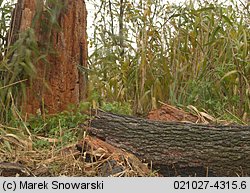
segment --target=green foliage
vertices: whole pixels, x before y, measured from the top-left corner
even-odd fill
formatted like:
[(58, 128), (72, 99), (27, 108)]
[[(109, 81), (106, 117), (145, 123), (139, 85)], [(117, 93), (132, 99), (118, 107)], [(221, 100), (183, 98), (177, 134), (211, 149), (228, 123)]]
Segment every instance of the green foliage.
[(11, 127), (0, 125), (0, 135), (3, 139), (4, 145), (6, 149), (12, 150), (6, 137), (7, 136), (14, 138), (18, 141), (25, 142), (29, 136), (33, 143), (33, 149), (57, 149), (69, 144), (74, 143), (80, 138), (82, 139), (84, 130), (78, 126), (81, 124), (84, 124), (89, 117), (86, 115), (86, 111), (89, 110), (89, 103), (85, 102), (78, 105), (71, 105), (68, 110), (57, 114), (44, 116), (38, 115), (30, 117), (26, 122), (22, 119), (12, 119), (9, 123)]
[(243, 118), (247, 113), (249, 116), (249, 88), (250, 72), (247, 66), (250, 60), (249, 55), (249, 41), (246, 37), (246, 34), (250, 34), (250, 29), (247, 25), (247, 12), (241, 12), (237, 7), (229, 6), (229, 7), (222, 4), (210, 4), (201, 4), (202, 7), (195, 9), (189, 4), (180, 10), (180, 14), (175, 17), (179, 20), (172, 20), (176, 31), (176, 36), (170, 42), (171, 50), (170, 55), (174, 56), (171, 63), (171, 67), (176, 69), (175, 78), (176, 84), (171, 88), (172, 94), (172, 100), (181, 99), (182, 104), (192, 104), (209, 110), (218, 116), (226, 110)]
[(113, 102), (112, 103), (104, 102), (102, 106), (101, 105), (101, 109), (103, 109), (105, 111), (114, 113), (127, 115), (131, 115), (132, 113), (131, 105), (129, 103)]
[(36, 40), (35, 41), (34, 31), (31, 29), (29, 29), (22, 33), (21, 33), (19, 38), (12, 46), (8, 48), (8, 50), (0, 64), (0, 116), (3, 122), (9, 120), (13, 113), (11, 110), (12, 106), (19, 103), (25, 95), (25, 85), (28, 80), (36, 75), (36, 69), (34, 65), (41, 57), (40, 57)]
[[(93, 51), (89, 59), (90, 65), (90, 92), (94, 90), (99, 93), (103, 101), (131, 102), (134, 112), (147, 112), (159, 105), (159, 100), (172, 104), (193, 105), (199, 108), (207, 109), (210, 114), (227, 119), (229, 114), (238, 117), (244, 121), (249, 121), (250, 107), (250, 50), (249, 5), (241, 3), (241, 7), (236, 1), (231, 1), (227, 4), (211, 1), (187, 1), (179, 5), (171, 4), (164, 1), (155, 0), (149, 1), (124, 1), (122, 5), (119, 0), (109, 1), (103, 1), (96, 14), (94, 36), (90, 41)], [(122, 18), (123, 23), (119, 22)]]
[(33, 148), (36, 149), (49, 149), (49, 148), (51, 145), (48, 141), (44, 140), (37, 140), (33, 142)]
[[(70, 110), (66, 111), (53, 115), (48, 115), (45, 119), (41, 116), (40, 115), (32, 117), (29, 119), (27, 124), (29, 127), (31, 132), (36, 135), (41, 135), (50, 138), (54, 138), (59, 139), (61, 140), (61, 144), (64, 145), (77, 140), (77, 133), (80, 133), (77, 129), (79, 124), (85, 122), (88, 116), (84, 113), (88, 104), (84, 103), (83, 103), (76, 107), (70, 107)], [(35, 143), (37, 147), (46, 146), (47, 142), (43, 140), (39, 140), (35, 142)]]
[[(98, 9), (95, 19), (94, 37), (89, 41), (93, 51), (89, 58), (89, 84), (90, 100), (93, 106), (99, 105), (104, 109), (115, 112), (131, 114), (131, 108), (134, 113), (144, 113), (159, 106), (159, 101), (185, 106), (193, 105), (200, 109), (204, 108), (211, 114), (222, 118), (235, 117), (247, 122), (250, 112), (250, 68), (249, 39), (250, 35), (249, 22), (249, 5), (232, 1), (225, 4), (212, 1), (203, 1), (199, 0), (187, 1), (179, 5), (172, 4), (161, 0), (139, 1), (134, 0), (128, 1), (113, 0), (109, 1), (101, 0), (101, 4), (95, 5)], [(53, 51), (48, 40), (39, 49), (33, 28), (42, 16), (41, 22), (42, 30), (50, 40), (51, 30), (60, 30), (57, 20), (64, 7), (59, 0), (49, 0), (43, 9), (38, 9), (33, 20), (32, 26), (21, 34), (16, 42), (9, 47), (4, 44), (4, 39), (10, 23), (11, 3), (5, 4), (1, 1), (0, 14), (2, 18), (0, 25), (1, 54), (5, 53), (0, 62), (0, 119), (5, 122), (15, 118), (15, 108), (25, 96), (25, 88), (27, 81), (36, 75), (36, 64), (41, 60), (46, 64), (45, 56)]]

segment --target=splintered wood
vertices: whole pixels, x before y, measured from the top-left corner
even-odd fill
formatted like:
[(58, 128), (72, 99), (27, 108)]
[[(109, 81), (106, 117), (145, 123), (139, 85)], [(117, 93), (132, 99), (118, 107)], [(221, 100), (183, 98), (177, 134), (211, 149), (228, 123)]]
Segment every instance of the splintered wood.
[(100, 167), (99, 172), (98, 172), (100, 176), (148, 176), (153, 172), (148, 169), (147, 165), (141, 162), (137, 157), (132, 154), (127, 152), (124, 150), (117, 148), (102, 140), (88, 136), (81, 143), (77, 144), (78, 149), (81, 149), (84, 153), (85, 151), (87, 155), (92, 156), (92, 161), (100, 162)]

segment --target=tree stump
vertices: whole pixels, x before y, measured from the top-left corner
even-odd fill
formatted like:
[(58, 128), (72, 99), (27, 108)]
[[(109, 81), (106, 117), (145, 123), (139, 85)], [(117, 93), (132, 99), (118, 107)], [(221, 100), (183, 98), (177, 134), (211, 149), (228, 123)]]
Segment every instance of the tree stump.
[(236, 175), (245, 176), (250, 175), (250, 126), (238, 126), (234, 125), (220, 126), (214, 126), (198, 124), (166, 122), (155, 121), (133, 117), (101, 112), (99, 112), (91, 122), (91, 126), (89, 129), (90, 134), (98, 137), (115, 146), (126, 150), (132, 153), (142, 160), (153, 164), (153, 168), (157, 170), (165, 176), (238, 176)]
[[(12, 43), (17, 38), (19, 33), (29, 28), (33, 25), (40, 50), (44, 50), (44, 47), (53, 51), (51, 52), (47, 51), (46, 62), (39, 62), (35, 64), (37, 73), (36, 77), (29, 81), (26, 86), (26, 98), (21, 105), (24, 113), (33, 114), (39, 110), (54, 113), (65, 110), (69, 104), (77, 104), (82, 100), (86, 98), (87, 90), (87, 75), (84, 70), (87, 66), (87, 36), (86, 32), (87, 20), (86, 21), (87, 15), (85, 0), (76, 0), (72, 1), (62, 0), (61, 3), (65, 6), (57, 19), (59, 29), (53, 29), (50, 31), (43, 29), (42, 22), (46, 23), (47, 22), (43, 14), (45, 12), (43, 0), (19, 0), (13, 14), (13, 18), (11, 31)], [(39, 10), (41, 13), (34, 25), (34, 17)], [(54, 4), (50, 6), (55, 6)]]

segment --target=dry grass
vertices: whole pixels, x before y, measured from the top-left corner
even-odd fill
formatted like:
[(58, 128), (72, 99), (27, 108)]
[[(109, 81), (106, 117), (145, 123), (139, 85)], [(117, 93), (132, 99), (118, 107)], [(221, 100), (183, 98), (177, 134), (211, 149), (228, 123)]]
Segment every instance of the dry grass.
[[(49, 148), (43, 149), (36, 149), (32, 147), (32, 141), (27, 138), (27, 140), (22, 140), (18, 137), (10, 134), (5, 134), (0, 137), (0, 175), (7, 176), (83, 176), (87, 177), (94, 176), (125, 176), (129, 177), (136, 176), (157, 176), (157, 174), (148, 169), (137, 158), (130, 154), (123, 151), (122, 152), (118, 150), (111, 152), (104, 147), (104, 144), (97, 146), (96, 140), (89, 137), (86, 137), (82, 140), (76, 143), (67, 145), (59, 148), (58, 147), (59, 140), (54, 139)], [(35, 139), (36, 135), (31, 137)]]

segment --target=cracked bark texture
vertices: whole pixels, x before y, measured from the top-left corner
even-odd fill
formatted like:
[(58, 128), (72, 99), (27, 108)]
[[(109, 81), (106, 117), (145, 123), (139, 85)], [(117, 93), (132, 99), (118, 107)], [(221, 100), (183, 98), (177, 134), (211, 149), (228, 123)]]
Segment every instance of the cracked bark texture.
[(250, 175), (250, 126), (237, 126), (233, 125), (223, 126), (213, 126), (197, 124), (181, 123), (171, 123), (147, 120), (138, 118), (107, 113), (99, 112), (91, 122), (91, 126), (89, 130), (90, 134), (94, 135), (117, 147), (124, 149), (132, 153), (141, 159), (153, 164), (153, 168), (158, 170), (165, 176), (225, 176)]
[[(29, 114), (34, 114), (39, 110), (43, 111), (45, 110), (50, 113), (55, 113), (65, 110), (69, 104), (77, 104), (86, 98), (87, 90), (87, 74), (85, 74), (83, 69), (87, 67), (87, 36), (86, 32), (87, 20), (86, 21), (87, 14), (85, 2), (84, 0), (61, 0), (67, 6), (60, 15), (58, 21), (61, 30), (52, 30), (51, 34), (46, 34), (38, 21), (35, 27), (38, 44), (42, 47), (46, 43), (50, 42), (54, 53), (50, 53), (47, 57), (48, 63), (39, 62), (36, 66), (38, 76), (28, 82), (26, 90), (26, 99), (22, 105), (22, 112)], [(15, 16), (12, 25), (12, 33), (15, 35), (31, 26), (32, 20), (37, 8), (42, 8), (38, 7), (42, 1), (42, 0), (19, 0), (14, 12)]]

